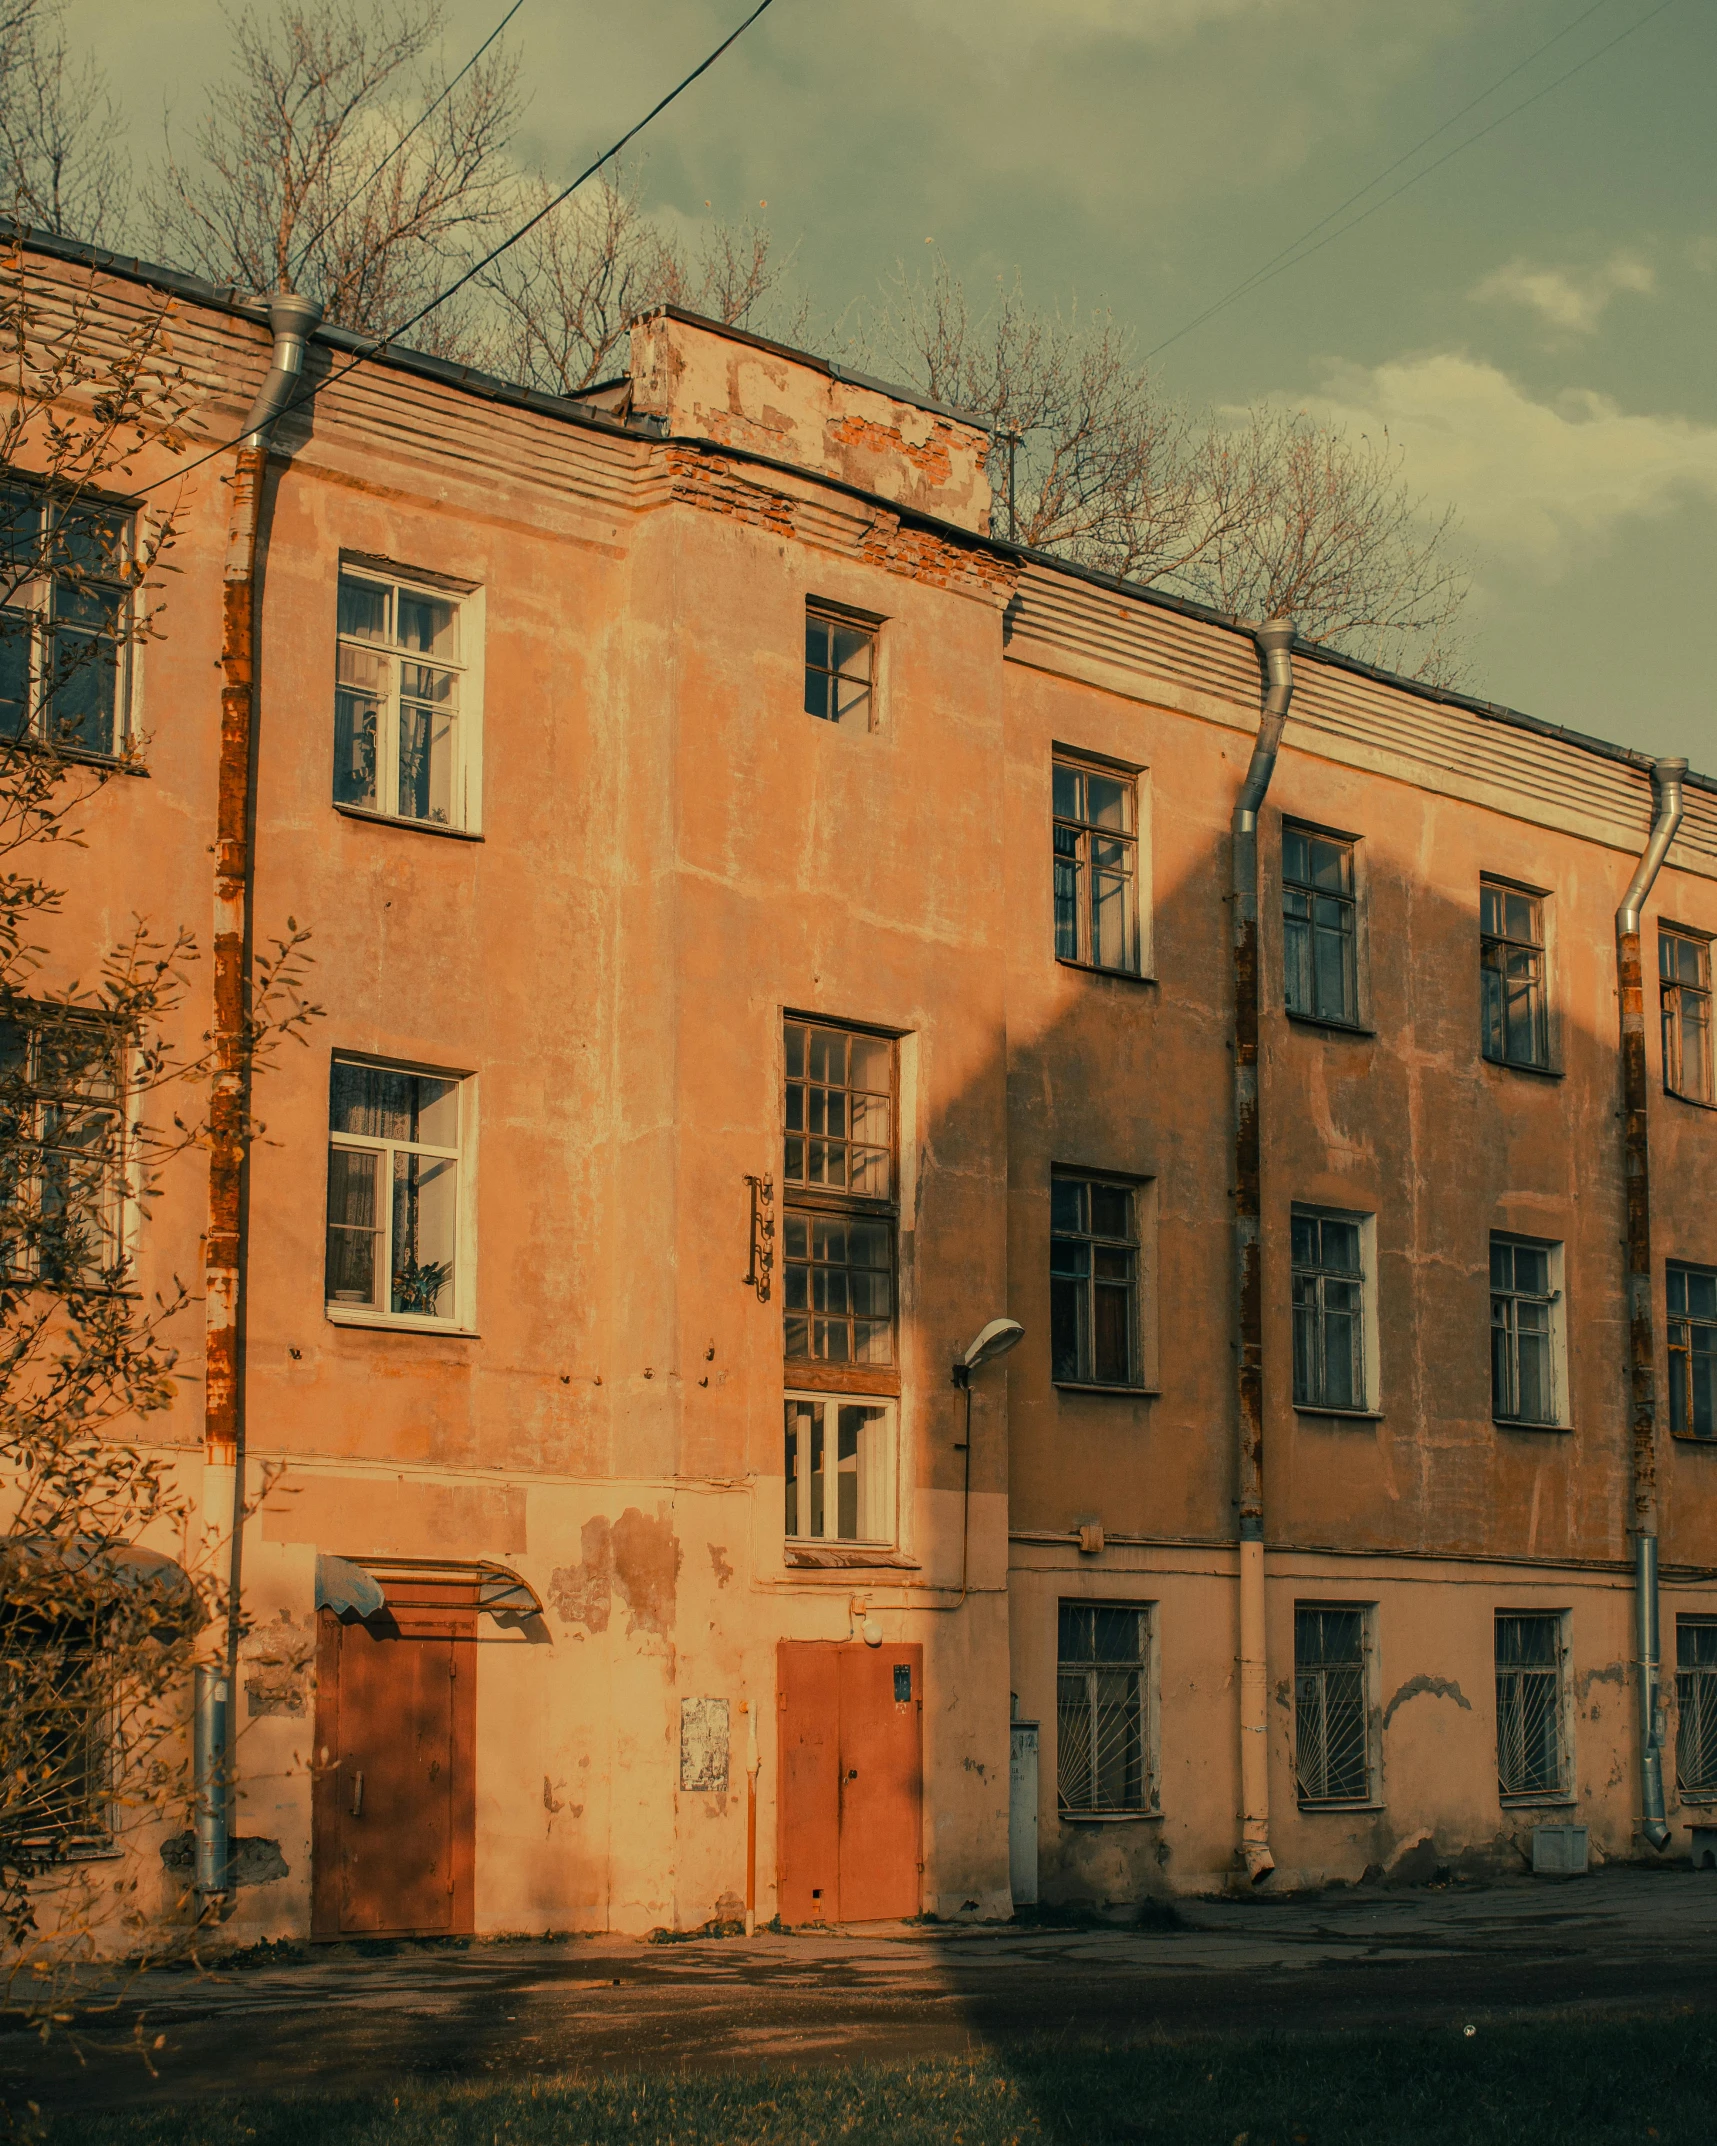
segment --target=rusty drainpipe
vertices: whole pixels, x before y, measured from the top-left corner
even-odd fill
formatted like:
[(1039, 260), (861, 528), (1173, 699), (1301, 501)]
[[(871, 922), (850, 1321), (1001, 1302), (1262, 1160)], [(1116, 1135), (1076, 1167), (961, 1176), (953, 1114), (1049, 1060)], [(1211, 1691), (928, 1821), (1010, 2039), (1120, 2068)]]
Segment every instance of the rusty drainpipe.
[(1269, 1810), (1263, 1498), (1263, 1387), (1259, 1045), (1258, 815), (1272, 775), (1293, 689), (1293, 622), (1279, 619), (1263, 626), (1255, 638), (1266, 665), (1267, 689), (1254, 749), (1232, 816), (1232, 947), (1235, 993), (1234, 1115), (1235, 1129), (1235, 1274), (1237, 1342), (1237, 1457), (1239, 1528), (1239, 1714), (1242, 1804), (1241, 1860), (1252, 1883), (1260, 1883), (1275, 1867), (1269, 1844)]
[[(269, 299), (272, 365), (244, 422), (232, 476), (220, 662), (223, 673), (218, 767), (213, 936), (214, 1063), (209, 1124), (209, 1209), (205, 1245), (205, 1525), (230, 1529), (224, 1669), (197, 1678), (196, 1887), (205, 1894), (227, 1891), (232, 1790), (232, 1738), (239, 1638), (245, 1480), (242, 1370), (244, 1323), (244, 1202), (250, 1074), (247, 1034), (251, 932), (255, 637), (262, 588), (257, 549), (270, 428), (301, 382), (307, 342), (323, 315), (318, 303), (286, 292)], [(215, 1708), (225, 1717), (223, 1732), (212, 1725)]]
[(1642, 911), (1683, 815), (1685, 759), (1658, 759), (1652, 770), (1654, 809), (1649, 840), (1625, 892), (1615, 920), (1620, 1011), (1629, 1342), (1629, 1399), (1641, 1834), (1653, 1848), (1661, 1850), (1671, 1838), (1666, 1821), (1662, 1762), (1665, 1722), (1660, 1692), (1655, 1372), (1646, 1053), (1641, 938)]

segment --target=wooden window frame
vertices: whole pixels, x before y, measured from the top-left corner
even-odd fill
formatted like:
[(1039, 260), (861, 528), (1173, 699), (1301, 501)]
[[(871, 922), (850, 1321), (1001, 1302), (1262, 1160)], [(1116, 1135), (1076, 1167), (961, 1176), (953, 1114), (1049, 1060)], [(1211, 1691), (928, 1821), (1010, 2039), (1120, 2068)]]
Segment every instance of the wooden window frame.
[[(1560, 1241), (1540, 1239), (1512, 1231), (1492, 1230), (1487, 1240), (1487, 1285), (1489, 1290), (1491, 1350), (1490, 1375), (1492, 1421), (1505, 1428), (1531, 1430), (1567, 1429), (1570, 1418), (1567, 1390), (1564, 1293), (1562, 1282), (1565, 1247)], [(1519, 1372), (1520, 1304), (1544, 1305), (1546, 1312), (1545, 1336), (1550, 1392), (1550, 1414), (1531, 1417), (1517, 1411), (1522, 1386)], [(1545, 1254), (1547, 1283), (1543, 1292), (1521, 1289), (1514, 1281), (1505, 1289), (1494, 1283), (1493, 1255), (1498, 1245)], [(1517, 1412), (1506, 1412), (1497, 1384), (1496, 1337), (1500, 1333), (1507, 1338), (1512, 1392)], [(1509, 1308), (1502, 1322), (1496, 1316), (1499, 1301)]]
[[(1295, 1018), (1327, 1026), (1357, 1028), (1361, 1026), (1361, 899), (1358, 840), (1293, 818), (1284, 818), (1281, 831), (1281, 892), (1283, 927), (1283, 1010)], [(1318, 1004), (1315, 947), (1320, 924), (1318, 905), (1328, 904), (1340, 911), (1342, 1006), (1333, 1012)], [(1345, 885), (1337, 891), (1318, 885), (1313, 877), (1289, 874), (1289, 849), (1294, 839), (1338, 852), (1344, 867)], [(1309, 996), (1304, 1004), (1296, 1001), (1296, 975), (1303, 968)], [(1297, 899), (1305, 905), (1305, 915), (1291, 915), (1290, 902)], [(1292, 949), (1303, 939), (1303, 958), (1296, 962)]]
[[(1063, 1823), (1094, 1823), (1147, 1819), (1160, 1816), (1160, 1767), (1157, 1660), (1157, 1602), (1083, 1595), (1062, 1597), (1057, 1601), (1056, 1696), (1056, 1814)], [(1092, 1750), (1097, 1744), (1099, 1712), (1097, 1678), (1105, 1672), (1134, 1677), (1131, 1703), (1138, 1742), (1138, 1790), (1136, 1798), (1122, 1803), (1102, 1803), (1098, 1797), (1099, 1767), (1089, 1765), (1090, 1793), (1086, 1803), (1071, 1802), (1068, 1792), (1068, 1741), (1065, 1727), (1070, 1709), (1084, 1711)], [(1063, 1619), (1068, 1611), (1120, 1611), (1137, 1619), (1138, 1654), (1110, 1662), (1063, 1659)], [(1083, 1680), (1084, 1700), (1076, 1700), (1068, 1687)]]
[[(17, 741), (37, 743), (74, 760), (108, 762), (125, 758), (135, 742), (133, 636), (136, 563), (136, 509), (121, 500), (92, 498), (69, 502), (56, 500), (40, 485), (9, 471), (0, 474), (0, 502), (7, 494), (33, 502), (45, 570), (23, 579), (4, 608), (26, 622), (28, 641), (25, 717), (16, 735)], [(62, 631), (112, 645), (113, 682), (110, 736), (94, 747), (72, 738), (50, 738), (44, 729), (44, 681), (50, 670), (45, 651)], [(109, 573), (89, 572), (55, 564), (48, 530), (51, 518), (63, 515), (109, 521), (117, 531)], [(93, 621), (63, 617), (59, 608), (63, 587), (80, 580), (113, 606), (113, 627), (104, 633)]]
[[(1717, 1105), (1717, 1068), (1713, 1061), (1712, 943), (1710, 936), (1687, 928), (1660, 922), (1658, 927), (1662, 1076), (1665, 1093), (1707, 1107)], [(1667, 973), (1666, 963), (1671, 945), (1694, 947), (1700, 980), (1693, 983)], [(1689, 999), (1699, 1005), (1702, 1042), (1697, 1046), (1694, 1084), (1687, 1079), (1685, 1034)]]
[[(805, 655), (803, 712), (834, 727), (860, 731), (874, 730), (878, 724), (883, 619), (821, 598), (807, 597), (805, 605)], [(851, 671), (841, 663), (832, 637), (838, 632), (859, 638), (865, 651), (864, 672)], [(829, 662), (814, 664), (810, 645), (813, 622), (829, 634)], [(861, 686), (862, 692), (843, 708), (841, 704), (840, 686)], [(821, 680), (821, 707), (812, 707), (813, 678)]]
[[(434, 833), (476, 834), (481, 824), (481, 726), (483, 621), (480, 586), (391, 562), (345, 552), (338, 566), (335, 632), (336, 653), (333, 804), (340, 813)], [(455, 802), (446, 820), (399, 809), (399, 740), (404, 702), (403, 673), (407, 663), (447, 674), (455, 680), (451, 782)], [(341, 696), (348, 689), (341, 676), (341, 652), (348, 649), (381, 658), (388, 666), (388, 688), (378, 701), (373, 802), (341, 795)], [(401, 595), (449, 604), (454, 608), (459, 653), (456, 660), (404, 649), (398, 640), (397, 615)], [(382, 642), (344, 631), (339, 622), (339, 598), (348, 582), (386, 590), (391, 637)]]
[[(396, 1151), (452, 1161), (455, 1168), (453, 1310), (445, 1316), (393, 1311), (385, 1300), (381, 1305), (337, 1301), (324, 1293), (324, 1315), (334, 1324), (438, 1333), (470, 1333), (475, 1327), (475, 1190), (474, 1186), (475, 1076), (447, 1068), (379, 1059), (336, 1049), (330, 1060), (327, 1147), (330, 1160), (323, 1257), (326, 1276), (327, 1240), (333, 1226), (331, 1157), (335, 1150), (378, 1154), (378, 1212), (384, 1219), (378, 1230), (378, 1268), (384, 1279), (384, 1295), (391, 1300), (392, 1248), (392, 1161)], [(334, 1068), (343, 1065), (452, 1083), (457, 1091), (458, 1144), (454, 1147), (336, 1131), (332, 1125)]]
[[(791, 1449), (791, 1459), (784, 1453), (785, 1506), (783, 1520), (787, 1548), (894, 1548), (898, 1538), (897, 1511), (898, 1399), (890, 1395), (799, 1386), (795, 1369), (784, 1396), (784, 1435)], [(863, 1446), (855, 1456), (855, 1518), (852, 1532), (841, 1531), (839, 1507), (839, 1412), (843, 1405), (881, 1412), (867, 1467)], [(794, 1424), (795, 1411), (818, 1410), (822, 1419), (816, 1428), (823, 1446), (822, 1530), (812, 1527), (817, 1508), (814, 1492), (811, 1427)]]
[[(1052, 1167), (1050, 1224), (1051, 1360), (1052, 1383), (1065, 1389), (1128, 1392), (1150, 1391), (1147, 1379), (1144, 1295), (1147, 1278), (1145, 1205), (1149, 1182), (1119, 1173), (1058, 1165)], [(1123, 1253), (1131, 1262), (1123, 1284), (1127, 1299), (1127, 1369), (1122, 1379), (1104, 1379), (1097, 1376), (1095, 1318), (1100, 1280), (1095, 1271), (1099, 1250)], [(1079, 1285), (1083, 1309), (1078, 1337), (1081, 1352), (1077, 1371), (1069, 1376), (1056, 1367), (1054, 1355), (1054, 1300), (1057, 1284)], [(1123, 1237), (1097, 1231), (1092, 1223), (1089, 1193), (1096, 1187), (1127, 1197), (1129, 1230)], [(1079, 1230), (1058, 1226), (1053, 1208), (1056, 1186), (1077, 1185), (1086, 1189), (1085, 1222)], [(1057, 1244), (1083, 1244), (1090, 1254), (1085, 1274), (1056, 1272)]]
[[(1701, 1444), (1717, 1443), (1717, 1419), (1707, 1432), (1696, 1429), (1698, 1409), (1693, 1377), (1696, 1356), (1711, 1357), (1713, 1382), (1717, 1382), (1717, 1320), (1691, 1311), (1686, 1284), (1688, 1276), (1712, 1277), (1717, 1270), (1688, 1261), (1666, 1261), (1665, 1282), (1666, 1346), (1669, 1399), (1669, 1423), (1672, 1436)], [(1676, 1278), (1681, 1280), (1682, 1304), (1678, 1308), (1672, 1300)], [(1709, 1337), (1706, 1348), (1695, 1350), (1695, 1337), (1702, 1333)], [(1713, 1398), (1712, 1415), (1717, 1418), (1717, 1398)]]
[[(1572, 1733), (1569, 1618), (1566, 1610), (1499, 1609), (1494, 1612), (1494, 1643), (1497, 1744), (1497, 1772), (1499, 1799), (1504, 1807), (1565, 1805), (1574, 1801), (1574, 1757)], [(1537, 1679), (1554, 1678), (1557, 1779), (1555, 1784), (1532, 1787), (1510, 1786), (1507, 1778), (1504, 1739), (1504, 1709), (1519, 1706), (1523, 1772), (1527, 1704), (1526, 1675)], [(1540, 1622), (1555, 1627), (1555, 1660), (1553, 1664), (1504, 1664), (1501, 1659), (1501, 1634), (1504, 1623)]]
[[(1551, 1002), (1549, 896), (1543, 891), (1490, 874), (1480, 874), (1481, 1054), (1487, 1062), (1528, 1071), (1553, 1071), (1553, 1011)], [(1515, 956), (1530, 957), (1532, 972), (1528, 985), (1534, 995), (1532, 1055), (1514, 1055), (1509, 1048), (1508, 992), (1510, 959)], [(1519, 938), (1508, 929), (1507, 903), (1511, 896), (1531, 903), (1533, 937)], [(1487, 928), (1485, 914), (1487, 897), (1501, 898), (1501, 928)], [(1489, 980), (1493, 975), (1501, 980), (1500, 1001), (1492, 1008), (1497, 995)], [(1493, 1047), (1493, 1009), (1496, 1016)]]
[[(1142, 770), (1056, 745), (1052, 751), (1051, 816), (1052, 941), (1058, 963), (1100, 974), (1138, 978), (1146, 976), (1146, 913), (1143, 882), (1146, 851), (1143, 824)], [(1098, 960), (1095, 948), (1096, 927), (1092, 846), (1096, 840), (1117, 845), (1126, 852), (1124, 929), (1130, 950), (1129, 958), (1118, 962)], [(1127, 827), (1117, 830), (1060, 809), (1055, 794), (1057, 777), (1064, 771), (1080, 779), (1099, 778), (1121, 786), (1127, 801)], [(1061, 876), (1072, 873), (1073, 934), (1070, 943), (1063, 929)]]

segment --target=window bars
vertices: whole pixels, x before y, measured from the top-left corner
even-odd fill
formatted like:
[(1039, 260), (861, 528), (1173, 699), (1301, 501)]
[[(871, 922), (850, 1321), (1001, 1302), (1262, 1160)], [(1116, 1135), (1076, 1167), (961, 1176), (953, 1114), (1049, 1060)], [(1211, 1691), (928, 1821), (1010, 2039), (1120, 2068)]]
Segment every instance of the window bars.
[(1287, 1011), (1312, 1018), (1351, 1025), (1357, 1022), (1357, 923), (1353, 843), (1289, 824), (1283, 828), (1284, 999)]
[(461, 721), (460, 603), (450, 595), (343, 569), (339, 578), (334, 802), (393, 817), (449, 827), (465, 825), (466, 810)]
[(1293, 1396), (1298, 1406), (1361, 1410), (1368, 1404), (1364, 1356), (1364, 1286), (1362, 1230), (1359, 1218), (1295, 1209), (1291, 1218), (1293, 1317)]
[(1563, 1719), (1564, 1644), (1562, 1614), (1498, 1614), (1495, 1625), (1498, 1774), (1500, 1794), (1506, 1798), (1556, 1798), (1566, 1793), (1568, 1772)]
[(1139, 1247), (1136, 1190), (1128, 1185), (1058, 1173), (1051, 1180), (1051, 1326), (1052, 1376), (1057, 1382), (1126, 1385), (1135, 1383), (1138, 1352)]
[(1717, 1099), (1713, 1073), (1711, 999), (1711, 947), (1708, 938), (1660, 926), (1658, 937), (1664, 1085), (1668, 1091), (1691, 1100), (1710, 1103)]
[(1295, 1765), (1299, 1801), (1306, 1804), (1362, 1803), (1370, 1799), (1372, 1785), (1365, 1641), (1366, 1607), (1360, 1606), (1295, 1605)]
[(1670, 1261), (1666, 1268), (1667, 1342), (1671, 1433), (1708, 1440), (1717, 1436), (1717, 1269)]
[(1053, 848), (1055, 951), (1059, 960), (1130, 974), (1139, 974), (1137, 787), (1135, 777), (1058, 758), (1053, 765)]
[(1154, 1808), (1151, 1754), (1148, 1748), (1148, 1659), (1151, 1615), (1147, 1607), (1063, 1601), (1059, 1609), (1058, 1718), (1058, 1802), (1064, 1813), (1087, 1815), (1139, 1814)]
[(1553, 1310), (1558, 1294), (1551, 1286), (1551, 1245), (1493, 1235), (1490, 1242), (1492, 1394), (1493, 1416), (1496, 1421), (1553, 1427), (1560, 1421), (1555, 1380)]
[(1683, 1616), (1677, 1618), (1677, 1781), (1682, 1796), (1717, 1799), (1717, 1617)]
[(1483, 1055), (1494, 1062), (1542, 1069), (1549, 1065), (1543, 903), (1539, 897), (1497, 882), (1480, 881)]

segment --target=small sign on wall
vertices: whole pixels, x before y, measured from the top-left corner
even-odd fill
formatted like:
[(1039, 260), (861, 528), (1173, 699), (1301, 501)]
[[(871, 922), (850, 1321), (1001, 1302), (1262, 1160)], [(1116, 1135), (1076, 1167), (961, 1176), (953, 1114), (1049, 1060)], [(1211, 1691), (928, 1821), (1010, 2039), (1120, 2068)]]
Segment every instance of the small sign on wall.
[(680, 1790), (726, 1793), (729, 1773), (729, 1701), (722, 1697), (682, 1697), (681, 1706)]

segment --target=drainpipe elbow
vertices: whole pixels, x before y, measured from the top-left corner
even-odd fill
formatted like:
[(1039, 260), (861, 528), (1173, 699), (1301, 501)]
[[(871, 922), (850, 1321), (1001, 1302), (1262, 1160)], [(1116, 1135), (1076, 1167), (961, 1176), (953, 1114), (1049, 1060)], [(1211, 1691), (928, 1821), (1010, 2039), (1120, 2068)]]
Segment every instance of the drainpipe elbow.
[(1672, 1837), (1670, 1829), (1662, 1820), (1650, 1819), (1642, 1822), (1639, 1828), (1640, 1834), (1654, 1850), (1661, 1851), (1668, 1845)]
[(244, 422), (244, 445), (248, 450), (266, 447), (268, 431), (300, 384), (309, 339), (323, 318), (323, 307), (317, 302), (294, 293), (278, 293), (269, 299), (270, 326), (273, 339), (271, 367)]
[(1268, 1846), (1262, 1843), (1249, 1841), (1243, 1844), (1242, 1855), (1245, 1869), (1250, 1883), (1255, 1886), (1260, 1884), (1274, 1872), (1276, 1866)]
[(1234, 823), (1237, 832), (1251, 835), (1272, 775), (1294, 688), (1291, 649), (1295, 631), (1292, 619), (1276, 619), (1259, 628), (1254, 638), (1265, 663), (1266, 693), (1252, 756), (1235, 806)]
[(1683, 817), (1685, 805), (1682, 783), (1689, 766), (1684, 758), (1657, 759), (1652, 769), (1653, 815), (1648, 842), (1626, 890), (1616, 916), (1617, 937), (1637, 936), (1641, 928), (1643, 908)]

